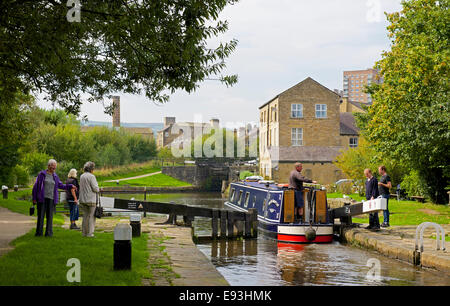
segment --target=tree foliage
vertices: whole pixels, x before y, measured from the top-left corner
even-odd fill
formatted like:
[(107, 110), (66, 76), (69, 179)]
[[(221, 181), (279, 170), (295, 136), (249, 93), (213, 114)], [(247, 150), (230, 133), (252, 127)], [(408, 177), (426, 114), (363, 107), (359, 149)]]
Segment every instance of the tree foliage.
[(404, 176), (408, 173), (409, 169), (400, 162), (389, 158), (380, 158), (375, 149), (362, 137), (359, 140), (359, 144), (357, 148), (352, 148), (345, 151), (336, 158), (336, 166), (340, 169), (350, 178), (356, 181), (363, 188), (365, 179), (364, 172), (365, 169), (370, 169), (375, 176), (378, 177), (378, 170), (379, 166), (384, 165), (387, 169), (388, 173), (391, 177), (393, 188), (402, 181)]
[[(0, 181), (6, 182), (6, 181), (10, 182), (11, 180), (12, 171), (20, 159), (21, 155), (20, 149), (24, 142), (26, 142), (32, 130), (32, 126), (30, 122), (31, 110), (33, 102), (33, 98), (27, 95), (16, 93), (10, 106), (0, 102)], [(0, 92), (4, 92), (4, 90), (0, 85)]]
[(70, 113), (77, 114), (80, 109), (82, 93), (88, 95), (88, 100), (92, 102), (121, 91), (134, 94), (144, 93), (151, 101), (168, 102), (168, 94), (177, 90), (194, 91), (202, 81), (212, 78), (218, 78), (228, 86), (237, 82), (237, 76), (220, 76), (225, 67), (225, 60), (235, 49), (237, 41), (233, 40), (210, 48), (208, 41), (227, 31), (228, 23), (219, 19), (219, 13), (228, 5), (238, 0), (144, 0), (140, 1), (122, 0), (103, 1), (91, 0), (81, 1), (80, 22), (70, 22), (68, 18), (69, 8), (66, 1), (54, 0), (6, 0), (0, 2), (0, 96), (2, 103), (12, 103), (17, 92), (39, 91), (45, 94), (47, 99), (58, 104)]
[(372, 95), (374, 103), (368, 110), (367, 116), (362, 116), (360, 121), (364, 136), (374, 147), (378, 156), (400, 161), (411, 168), (417, 169), (420, 177), (428, 183), (431, 198), (437, 202), (443, 203), (446, 199), (445, 186), (449, 184), (450, 170), (450, 115), (449, 94), (450, 26), (449, 0), (438, 1), (430, 0), (410, 0), (402, 2), (403, 7), (402, 11), (386, 15), (390, 23), (388, 30), (392, 45), (391, 50), (383, 53), (382, 58), (376, 65), (383, 79), (382, 84), (372, 84), (367, 91)]

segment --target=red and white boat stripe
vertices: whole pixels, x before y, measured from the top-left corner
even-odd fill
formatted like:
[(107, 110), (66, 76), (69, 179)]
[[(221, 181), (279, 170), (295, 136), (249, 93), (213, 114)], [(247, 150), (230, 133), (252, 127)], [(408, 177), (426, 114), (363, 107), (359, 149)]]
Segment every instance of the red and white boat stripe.
[(282, 242), (295, 243), (329, 243), (333, 241), (333, 225), (327, 226), (311, 226), (316, 231), (316, 238), (312, 241), (307, 240), (305, 235), (305, 231), (311, 227), (308, 225), (303, 226), (301, 225), (290, 226), (286, 226), (278, 225), (278, 241)]

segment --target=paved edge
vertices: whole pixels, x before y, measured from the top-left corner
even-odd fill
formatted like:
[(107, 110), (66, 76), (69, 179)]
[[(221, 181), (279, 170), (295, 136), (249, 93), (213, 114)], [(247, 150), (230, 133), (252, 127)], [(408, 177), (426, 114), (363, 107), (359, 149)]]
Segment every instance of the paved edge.
[[(415, 250), (415, 242), (414, 238), (405, 238), (394, 235), (387, 234), (382, 231), (378, 232), (373, 232), (359, 228), (345, 228), (343, 231), (343, 239), (348, 243), (368, 249), (376, 251), (390, 258), (401, 260), (413, 264), (417, 263), (417, 256)], [(422, 267), (431, 268), (443, 272), (450, 273), (450, 253), (447, 251), (435, 251), (436, 240), (430, 239), (424, 239), (424, 251), (420, 257), (420, 264)]]
[(153, 234), (158, 234), (162, 235), (166, 238), (163, 243), (173, 272), (180, 277), (172, 279), (172, 285), (177, 286), (229, 286), (229, 284), (212, 263), (196, 246), (192, 239), (192, 229), (189, 227), (182, 227), (173, 225), (159, 224), (155, 222), (151, 222), (150, 229)]

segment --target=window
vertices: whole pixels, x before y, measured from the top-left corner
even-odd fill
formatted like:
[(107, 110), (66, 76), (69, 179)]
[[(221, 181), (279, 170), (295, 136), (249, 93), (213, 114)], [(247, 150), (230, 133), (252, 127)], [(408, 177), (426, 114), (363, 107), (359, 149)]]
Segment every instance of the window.
[(294, 118), (303, 118), (303, 105), (301, 104), (292, 104), (291, 107), (291, 117)]
[(354, 148), (358, 147), (358, 138), (352, 138), (354, 137), (350, 138), (349, 143), (350, 148)]
[(241, 189), (239, 192), (239, 197), (238, 204), (240, 205), (242, 202), (242, 196), (243, 192)]
[(291, 133), (291, 140), (292, 146), (303, 146), (303, 129), (301, 128), (292, 128)]
[(327, 105), (325, 104), (316, 104), (316, 118), (327, 118)]
[(250, 196), (250, 192), (247, 192), (245, 196), (244, 204), (244, 208), (245, 206), (247, 209), (248, 205)]
[(235, 192), (235, 188), (232, 188), (230, 195), (230, 201), (233, 202), (234, 202)]

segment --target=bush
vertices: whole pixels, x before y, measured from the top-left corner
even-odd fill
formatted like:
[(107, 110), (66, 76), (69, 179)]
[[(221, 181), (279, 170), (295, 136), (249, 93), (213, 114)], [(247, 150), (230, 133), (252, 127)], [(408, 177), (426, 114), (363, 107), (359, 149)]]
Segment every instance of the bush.
[(72, 161), (62, 161), (60, 162), (58, 162), (56, 172), (62, 182), (65, 183), (68, 174), (70, 170), (74, 168), (78, 170), (76, 171), (79, 171)]
[(240, 173), (240, 180), (242, 180), (246, 178), (247, 177), (255, 175), (252, 172), (248, 171), (243, 171), (241, 172)]
[(13, 179), (12, 180), (12, 184), (10, 185), (15, 185), (28, 186), (30, 182), (29, 173), (27, 169), (27, 168), (22, 165), (17, 165), (13, 168), (12, 175)]
[(416, 170), (412, 170), (409, 174), (404, 177), (402, 182), (401, 184), (401, 188), (404, 189), (409, 196), (425, 196), (427, 193), (427, 186), (425, 180), (423, 180), (420, 176), (418, 171)]
[(128, 147), (130, 150), (132, 160), (139, 163), (147, 161), (156, 156), (156, 144), (154, 140), (147, 139), (140, 135), (130, 135), (128, 138)]
[(344, 182), (346, 183), (342, 183), (337, 186), (337, 192), (348, 195), (353, 194), (353, 189), (352, 191), (353, 183), (351, 182)]
[(27, 170), (30, 175), (35, 176), (42, 170), (46, 169), (47, 167), (48, 160), (52, 158), (53, 157), (49, 155), (44, 153), (35, 152), (32, 152), (25, 154), (23, 158), (21, 163)]

